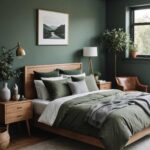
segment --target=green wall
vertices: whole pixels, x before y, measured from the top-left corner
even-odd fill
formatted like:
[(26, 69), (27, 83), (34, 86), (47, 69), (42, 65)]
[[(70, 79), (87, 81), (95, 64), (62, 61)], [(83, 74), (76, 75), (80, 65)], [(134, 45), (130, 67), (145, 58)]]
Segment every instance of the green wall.
[[(105, 27), (105, 0), (31, 0), (1, 0), (0, 3), (0, 46), (6, 46), (7, 48), (11, 48), (15, 46), (17, 41), (20, 41), (22, 45), (25, 49), (27, 55), (21, 60), (16, 58), (14, 63), (14, 67), (17, 68), (23, 67), (25, 65), (53, 64), (58, 63), (83, 62), (84, 66), (84, 71), (88, 70), (87, 63), (88, 59), (82, 57), (82, 48), (86, 46), (99, 46), (97, 38), (99, 37), (100, 33), (104, 31)], [(40, 46), (36, 45), (36, 41), (37, 33), (36, 29), (37, 25), (36, 20), (36, 15), (37, 9), (44, 9), (52, 11), (68, 13), (70, 15), (69, 20), (69, 45), (65, 46)], [(93, 59), (94, 67), (95, 71), (101, 71), (104, 77), (105, 71), (105, 58), (99, 47), (99, 56)]]
[[(120, 27), (125, 29), (125, 13), (126, 7), (139, 5), (150, 4), (150, 0), (107, 0), (106, 7), (106, 28), (109, 29), (116, 28)], [(150, 59), (148, 60), (131, 60), (119, 59), (117, 69), (118, 67), (118, 75), (123, 75), (121, 76), (130, 75), (134, 75), (139, 76), (141, 81), (144, 83), (149, 85), (150, 87)], [(112, 58), (108, 56), (107, 59), (107, 74), (109, 71), (109, 73), (107, 77), (109, 80), (113, 74), (113, 66), (111, 62), (112, 62)]]

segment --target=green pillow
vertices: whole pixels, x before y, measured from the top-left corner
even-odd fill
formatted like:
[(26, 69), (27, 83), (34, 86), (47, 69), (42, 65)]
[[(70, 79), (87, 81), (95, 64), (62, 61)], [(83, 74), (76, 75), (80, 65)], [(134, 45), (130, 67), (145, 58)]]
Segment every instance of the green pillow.
[(68, 79), (65, 79), (61, 80), (53, 81), (43, 80), (43, 81), (47, 89), (49, 94), (50, 100), (52, 100), (63, 97), (71, 95), (71, 90), (67, 82), (68, 82)]
[(66, 70), (58, 69), (60, 74), (71, 75), (76, 75), (81, 74), (81, 70)]
[(82, 76), (80, 77), (71, 77), (72, 81), (75, 82), (81, 81), (85, 79), (86, 78)]
[(34, 79), (37, 80), (41, 80), (42, 77), (59, 77), (59, 71), (57, 70), (50, 72), (38, 72), (34, 71)]

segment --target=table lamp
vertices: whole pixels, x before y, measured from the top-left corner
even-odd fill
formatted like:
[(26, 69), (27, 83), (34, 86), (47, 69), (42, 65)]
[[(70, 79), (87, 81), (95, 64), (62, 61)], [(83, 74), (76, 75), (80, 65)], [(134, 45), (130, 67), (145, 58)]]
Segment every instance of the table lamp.
[(89, 71), (92, 75), (94, 72), (93, 71), (92, 58), (93, 57), (94, 57), (98, 56), (97, 51), (97, 47), (84, 47), (83, 50), (83, 56), (85, 57), (89, 57)]

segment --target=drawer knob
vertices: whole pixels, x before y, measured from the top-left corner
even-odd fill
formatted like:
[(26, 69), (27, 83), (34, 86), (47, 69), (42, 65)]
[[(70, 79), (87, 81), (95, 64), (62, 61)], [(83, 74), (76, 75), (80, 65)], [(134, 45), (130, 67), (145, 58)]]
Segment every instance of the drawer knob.
[(23, 117), (22, 116), (22, 115), (18, 115), (17, 118)]
[(22, 109), (22, 107), (17, 107), (17, 109)]

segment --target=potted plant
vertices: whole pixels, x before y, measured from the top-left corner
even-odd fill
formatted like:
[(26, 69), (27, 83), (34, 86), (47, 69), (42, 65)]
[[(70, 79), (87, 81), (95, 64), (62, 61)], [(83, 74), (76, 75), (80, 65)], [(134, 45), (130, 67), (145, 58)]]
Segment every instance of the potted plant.
[(132, 43), (132, 45), (131, 43), (129, 48), (130, 56), (130, 57), (134, 59), (136, 58), (138, 54), (137, 45), (136, 45)]
[(104, 32), (102, 36), (102, 40), (104, 47), (105, 50), (114, 54), (114, 73), (116, 77), (117, 70), (116, 66), (117, 62), (117, 58), (116, 58), (117, 56), (116, 55), (121, 52), (125, 51), (128, 40), (128, 36), (127, 35), (123, 30), (124, 29), (118, 28), (120, 29), (114, 29), (110, 31), (108, 30)]
[(3, 84), (3, 88), (0, 91), (0, 96), (2, 100), (6, 101), (10, 100), (11, 97), (11, 93), (9, 88), (8, 87), (8, 80), (10, 80), (12, 78), (17, 76), (16, 70), (15, 72), (12, 67), (12, 66), (14, 59), (14, 55), (12, 51), (6, 50), (3, 46), (2, 51), (0, 54), (0, 82), (1, 80)]
[(96, 81), (98, 81), (100, 79), (101, 75), (101, 73), (99, 72), (95, 72), (94, 75)]

